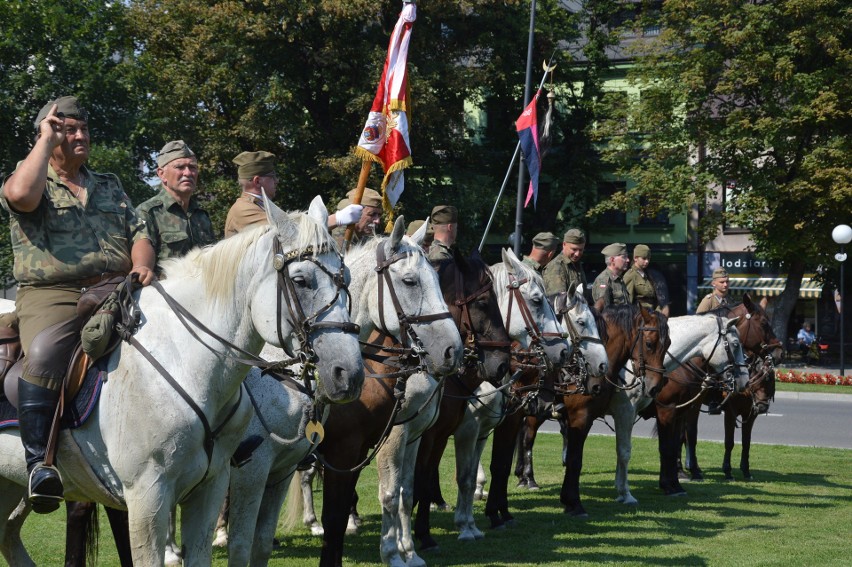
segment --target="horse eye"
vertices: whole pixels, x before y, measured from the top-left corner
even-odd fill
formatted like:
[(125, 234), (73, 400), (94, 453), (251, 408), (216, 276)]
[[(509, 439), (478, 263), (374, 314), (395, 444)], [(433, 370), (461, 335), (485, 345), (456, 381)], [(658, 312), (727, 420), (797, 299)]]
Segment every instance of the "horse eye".
[(301, 287), (305, 287), (307, 286), (307, 282), (306, 278), (302, 275), (297, 275), (293, 277), (292, 276), (292, 281), (297, 285)]
[(647, 349), (650, 350), (653, 348), (653, 343), (650, 341), (646, 341), (646, 343), (645, 344)]
[(403, 283), (408, 286), (414, 286), (417, 284), (417, 280), (415, 277), (411, 276), (406, 276), (402, 278)]

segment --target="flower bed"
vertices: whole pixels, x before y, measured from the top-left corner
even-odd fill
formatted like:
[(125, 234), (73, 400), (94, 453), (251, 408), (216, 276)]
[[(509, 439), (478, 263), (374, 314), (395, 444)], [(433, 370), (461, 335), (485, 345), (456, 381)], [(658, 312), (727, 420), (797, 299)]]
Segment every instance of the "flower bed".
[(822, 385), (852, 386), (852, 376), (845, 376), (843, 377), (828, 373), (809, 372), (803, 371), (783, 369), (776, 369), (776, 378), (779, 382)]

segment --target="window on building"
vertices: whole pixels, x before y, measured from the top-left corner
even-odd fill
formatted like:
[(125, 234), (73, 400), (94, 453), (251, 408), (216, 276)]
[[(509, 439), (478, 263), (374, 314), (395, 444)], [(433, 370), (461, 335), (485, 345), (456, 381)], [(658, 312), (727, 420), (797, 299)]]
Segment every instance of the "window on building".
[[(599, 201), (604, 202), (610, 199), (614, 194), (625, 191), (626, 187), (626, 183), (622, 181), (613, 181), (609, 182), (603, 182), (599, 183), (598, 188)], [(618, 210), (610, 210), (598, 216), (598, 223), (602, 225), (611, 226), (627, 226), (626, 212)]]
[(668, 209), (661, 209), (655, 210), (656, 208), (650, 200), (646, 197), (640, 197), (640, 208), (638, 224), (644, 226), (665, 225), (669, 225), (669, 213)]

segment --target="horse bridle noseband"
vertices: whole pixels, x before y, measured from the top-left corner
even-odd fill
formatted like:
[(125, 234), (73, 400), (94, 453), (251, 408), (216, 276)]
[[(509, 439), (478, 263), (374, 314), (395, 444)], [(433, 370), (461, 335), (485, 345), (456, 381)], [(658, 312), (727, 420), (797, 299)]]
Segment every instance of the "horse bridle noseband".
[[(571, 296), (571, 301), (558, 311), (558, 315), (562, 316), (562, 321), (572, 345), (571, 357), (564, 367), (569, 379), (559, 381), (557, 393), (561, 395), (585, 394), (588, 392), (589, 366), (581, 347), (581, 343), (586, 342), (604, 345), (603, 341), (598, 337), (582, 335), (576, 327), (568, 313), (577, 307), (580, 301), (576, 296)], [(568, 390), (568, 385), (574, 384), (576, 389)]]

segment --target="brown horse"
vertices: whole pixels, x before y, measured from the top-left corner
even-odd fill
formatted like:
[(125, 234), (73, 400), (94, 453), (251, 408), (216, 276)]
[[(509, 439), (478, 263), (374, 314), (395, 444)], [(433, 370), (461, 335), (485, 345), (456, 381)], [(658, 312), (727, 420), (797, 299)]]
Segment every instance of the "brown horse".
[[(564, 507), (564, 512), (576, 517), (588, 517), (580, 499), (579, 480), (582, 468), (583, 447), (594, 420), (605, 415), (616, 388), (622, 388), (618, 374), (628, 361), (632, 360), (639, 382), (650, 392), (659, 390), (665, 382), (663, 359), (670, 343), (666, 317), (658, 312), (651, 312), (638, 306), (628, 305), (604, 307), (602, 314), (607, 354), (609, 358), (609, 378), (605, 387), (596, 395), (581, 393), (562, 396), (564, 406), (559, 412), (559, 420), (564, 442), (563, 463), (566, 468), (559, 499)], [(533, 474), (532, 449), (536, 432), (546, 416), (539, 415), (527, 418), (527, 428), (520, 432), (516, 474), (520, 480), (519, 485), (532, 489), (537, 489)]]
[(414, 502), (417, 507), (414, 529), (415, 538), (419, 540), (422, 550), (436, 549), (438, 545), (430, 533), (430, 504), (432, 500), (432, 487), (437, 483), (439, 463), (449, 438), (461, 423), (472, 394), (484, 379), (498, 387), (510, 368), (510, 344), (493, 287), (493, 282), (488, 266), (475, 254), (468, 259), (455, 252), (453, 261), (446, 261), (437, 266), (442, 290), (461, 334), (466, 354), (463, 369), (445, 380), (438, 421), (424, 433), (417, 456), (414, 481)]
[[(767, 412), (774, 393), (774, 356), (780, 356), (781, 346), (771, 329), (770, 322), (762, 308), (746, 294), (742, 303), (732, 307), (722, 307), (708, 314), (726, 317), (739, 317), (737, 329), (749, 367), (749, 386), (741, 393), (727, 394), (724, 400), (726, 449), (725, 464), (726, 477), (730, 478), (730, 454), (734, 444), (733, 439), (737, 416), (743, 418), (743, 458), (741, 468), (748, 479), (748, 457), (752, 427), (758, 415)], [(704, 479), (695, 456), (697, 425), (702, 400), (713, 393), (702, 389), (705, 373), (700, 367), (701, 360), (693, 360), (689, 366), (679, 368), (670, 374), (669, 381), (643, 416), (656, 415), (660, 460), (660, 488), (668, 495), (686, 494), (679, 481), (679, 460), (682, 440), (687, 442), (688, 460), (693, 480)]]

